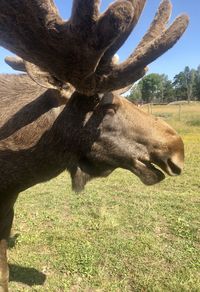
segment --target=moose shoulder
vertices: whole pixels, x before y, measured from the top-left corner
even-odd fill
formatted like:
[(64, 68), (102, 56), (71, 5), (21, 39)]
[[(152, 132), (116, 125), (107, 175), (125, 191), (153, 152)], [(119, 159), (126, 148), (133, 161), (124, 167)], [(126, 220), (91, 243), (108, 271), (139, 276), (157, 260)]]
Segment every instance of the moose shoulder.
[[(136, 81), (145, 74), (147, 65), (175, 44), (187, 27), (188, 19), (185, 15), (179, 16), (170, 27), (166, 27), (171, 11), (171, 3), (167, 0), (163, 0), (149, 30), (131, 56), (121, 64), (117, 64), (114, 55), (128, 37), (138, 20), (146, 0), (126, 1), (116, 1), (101, 15), (99, 11), (99, 1), (92, 0), (85, 4), (80, 0), (74, 0), (71, 18), (66, 23), (61, 19), (53, 2), (49, 0), (35, 0), (30, 2), (18, 1), (1, 1), (0, 6), (0, 44), (20, 57), (6, 59), (7, 63), (15, 69), (26, 72), (23, 75), (0, 75), (0, 217), (0, 291), (8, 291), (8, 273), (6, 253), (6, 242), (11, 230), (14, 213), (14, 204), (20, 192), (38, 183), (51, 179), (66, 169), (71, 173), (73, 190), (80, 191), (90, 179), (109, 175), (115, 169), (119, 167), (129, 170), (140, 178), (144, 184), (151, 185), (164, 180), (164, 172), (170, 175), (179, 175), (183, 169), (184, 151), (183, 142), (177, 133), (163, 121), (147, 114), (119, 95), (120, 90)], [(18, 25), (13, 24), (16, 19)]]

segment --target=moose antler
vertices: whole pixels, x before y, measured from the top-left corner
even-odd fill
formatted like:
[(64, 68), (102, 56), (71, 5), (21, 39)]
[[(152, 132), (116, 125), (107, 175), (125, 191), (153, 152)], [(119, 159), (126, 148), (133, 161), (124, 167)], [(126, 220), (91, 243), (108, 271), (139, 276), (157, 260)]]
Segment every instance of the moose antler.
[(101, 65), (102, 67), (106, 65), (108, 66), (109, 62), (111, 63), (113, 56), (124, 43), (134, 28), (137, 23), (139, 19), (143, 9), (146, 2), (146, 0), (129, 0), (129, 1), (132, 5), (134, 9), (134, 14), (132, 18), (132, 20), (127, 28), (118, 38), (115, 42), (105, 53), (101, 61)]
[(11, 51), (15, 53), (25, 60), (26, 69), (34, 72), (30, 74), (33, 79), (37, 71), (40, 67), (43, 72), (49, 72), (51, 79), (64, 83), (70, 83), (80, 92), (87, 95), (115, 90), (125, 87), (142, 77), (146, 71), (146, 66), (174, 45), (184, 32), (188, 24), (188, 17), (185, 15), (178, 17), (170, 27), (165, 28), (171, 13), (171, 5), (169, 0), (163, 0), (153, 21), (149, 30), (133, 53), (127, 60), (120, 64), (114, 64), (112, 60), (115, 53), (125, 41), (135, 26), (145, 4), (146, 0), (117, 0), (101, 15), (99, 11), (99, 0), (74, 0), (71, 18), (66, 22), (62, 20), (52, 0), (34, 0), (30, 1), (26, 0), (0, 0), (0, 44)]
[(94, 72), (102, 56), (107, 49), (114, 41), (126, 28), (129, 24), (133, 15), (133, 10), (132, 5), (128, 2), (118, 1), (111, 5), (107, 11), (103, 14), (99, 16), (98, 6), (99, 0), (82, 1), (74, 0), (73, 4), (72, 15), (69, 21), (65, 22), (61, 19), (55, 6), (51, 0), (35, 0), (31, 1), (25, 0), (2, 0), (0, 3), (0, 44), (25, 60), (34, 64), (51, 73), (56, 79), (73, 84), (75, 87), (86, 77)]

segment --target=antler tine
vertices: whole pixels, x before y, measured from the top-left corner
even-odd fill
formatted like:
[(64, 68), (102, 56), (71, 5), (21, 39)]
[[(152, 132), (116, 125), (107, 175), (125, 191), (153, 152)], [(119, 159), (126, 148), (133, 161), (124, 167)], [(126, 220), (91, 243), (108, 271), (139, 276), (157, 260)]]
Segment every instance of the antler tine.
[(142, 40), (134, 51), (133, 56), (136, 56), (140, 51), (142, 47), (143, 47), (152, 41), (159, 36), (162, 32), (166, 30), (166, 25), (168, 22), (170, 18), (172, 10), (172, 5), (170, 1), (168, 0), (163, 0), (160, 5), (157, 12), (155, 17), (152, 23), (151, 24), (149, 29), (142, 39)]
[[(171, 14), (172, 8), (171, 2), (168, 0), (163, 0), (160, 5), (153, 21), (151, 24), (149, 29), (137, 47), (131, 57), (135, 56), (138, 52), (140, 53), (141, 48), (146, 45), (157, 37), (166, 29), (166, 25), (168, 22)], [(129, 33), (127, 30), (127, 32), (123, 34), (123, 39), (121, 35), (120, 40), (117, 40), (115, 44), (110, 48), (109, 48), (101, 62), (98, 68), (99, 71), (110, 70), (109, 64), (103, 64), (103, 61), (108, 62), (110, 62), (110, 54), (114, 53), (113, 48), (117, 49), (116, 45), (120, 45), (120, 41), (125, 41), (125, 36), (128, 37), (128, 34), (132, 31), (138, 20), (143, 8), (145, 4), (145, 1), (141, 2), (136, 1), (134, 4), (135, 6), (135, 13), (130, 27), (129, 28)], [(105, 67), (107, 66), (108, 68)]]
[(130, 24), (124, 32), (124, 33), (120, 35), (120, 36), (109, 48), (105, 53), (99, 65), (98, 70), (101, 71), (105, 69), (106, 64), (110, 63), (112, 59), (113, 56), (124, 43), (129, 36), (131, 32), (132, 32), (138, 21), (145, 5), (146, 4), (146, 0), (128, 0), (129, 2), (132, 6), (134, 10), (134, 12), (131, 23)]
[[(107, 49), (108, 48), (115, 42), (118, 37), (124, 34), (124, 31), (126, 31), (130, 24), (134, 13), (134, 10), (132, 6), (129, 2), (125, 2), (120, 0), (115, 2), (111, 4), (107, 10), (100, 16), (97, 22), (97, 26), (96, 33), (98, 37), (98, 47), (103, 47), (105, 48), (104, 52), (101, 57), (102, 57)], [(120, 33), (119, 34), (119, 30), (120, 28)], [(120, 27), (119, 26), (120, 23)]]
[(8, 56), (5, 58), (5, 62), (13, 69), (19, 71), (26, 72), (26, 70), (24, 62), (22, 58), (15, 56), (17, 57)]
[[(189, 19), (187, 15), (182, 15), (178, 17), (168, 29), (164, 28), (167, 21), (171, 12), (170, 3), (169, 1), (164, 0), (161, 4), (155, 19), (152, 24), (148, 32), (143, 39), (133, 54), (124, 62), (118, 65), (114, 65), (110, 73), (102, 82), (100, 86), (101, 87), (100, 91), (110, 90), (114, 90), (122, 88), (133, 82), (137, 81), (141, 76), (144, 68), (160, 56), (174, 45), (182, 35), (186, 29), (188, 25)], [(137, 74), (140, 70), (141, 74)], [(140, 77), (137, 80), (136, 77)]]
[(81, 27), (86, 25), (87, 26), (95, 23), (99, 15), (99, 12), (100, 0), (73, 0), (72, 12), (71, 17), (71, 21), (74, 26), (79, 26)]
[[(53, 23), (57, 22), (61, 22), (61, 18), (59, 17), (57, 9), (54, 4), (52, 0), (36, 0), (32, 1), (24, 0), (13, 1), (1, 0), (0, 3), (0, 45), (15, 53), (24, 59), (30, 61), (34, 61), (37, 59), (30, 53), (39, 49), (41, 49), (42, 54), (42, 47), (38, 40), (39, 36), (41, 42), (45, 42), (44, 35), (48, 32), (47, 25), (49, 26)], [(39, 47), (36, 49), (35, 46)]]
[[(136, 48), (131, 56), (132, 59), (137, 58), (137, 55), (140, 55), (141, 53), (142, 48), (155, 39), (160, 35), (166, 30), (166, 25), (168, 22), (170, 18), (172, 10), (172, 5), (170, 1), (168, 0), (163, 0), (160, 5), (156, 14), (153, 21), (152, 22), (149, 29), (142, 39), (141, 41)], [(141, 70), (141, 74), (146, 72), (147, 71), (147, 67), (145, 71)], [(138, 81), (134, 79), (134, 83), (136, 81)], [(140, 74), (138, 76), (140, 79)]]

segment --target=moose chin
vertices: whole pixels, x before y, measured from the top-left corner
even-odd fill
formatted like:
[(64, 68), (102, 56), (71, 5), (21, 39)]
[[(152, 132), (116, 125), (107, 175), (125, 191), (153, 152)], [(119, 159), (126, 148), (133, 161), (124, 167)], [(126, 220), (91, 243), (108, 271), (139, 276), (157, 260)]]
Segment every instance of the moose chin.
[(144, 75), (148, 65), (173, 46), (183, 34), (188, 24), (188, 16), (180, 15), (168, 28), (167, 24), (171, 13), (171, 4), (169, 0), (163, 0), (149, 29), (135, 50), (124, 62), (120, 63), (115, 55), (131, 33), (137, 23), (145, 4), (146, 0), (114, 1), (102, 15), (99, 10), (99, 0), (84, 1), (80, 0), (73, 0), (72, 14), (68, 21), (62, 20), (52, 0), (35, 0), (29, 1), (0, 1), (0, 45), (16, 54), (16, 57), (7, 57), (5, 61), (15, 70), (22, 71), (17, 75), (0, 75), (0, 270), (0, 291), (8, 291), (8, 270), (6, 250), (14, 215), (14, 204), (20, 192), (36, 184), (49, 180), (67, 169), (71, 176), (74, 191), (81, 191), (88, 181), (96, 177), (105, 177), (118, 167), (129, 170), (147, 185), (152, 185), (164, 179), (166, 174), (172, 176), (180, 174), (183, 168), (184, 154), (184, 146), (180, 137), (166, 122), (145, 113), (120, 95)]

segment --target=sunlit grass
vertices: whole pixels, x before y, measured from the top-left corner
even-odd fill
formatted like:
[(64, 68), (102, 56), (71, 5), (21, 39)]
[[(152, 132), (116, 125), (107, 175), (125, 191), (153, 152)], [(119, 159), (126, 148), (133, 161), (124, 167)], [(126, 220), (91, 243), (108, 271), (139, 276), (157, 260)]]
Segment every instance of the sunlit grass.
[[(175, 178), (168, 178), (158, 185), (150, 187), (143, 186), (138, 179), (129, 172), (119, 169), (106, 179), (98, 179), (88, 184), (85, 191), (78, 196), (71, 191), (69, 174), (65, 173), (50, 182), (36, 186), (21, 194), (16, 206), (16, 217), (12, 235), (18, 234), (15, 245), (9, 252), (9, 261), (11, 265), (11, 291), (177, 291), (200, 291), (200, 236), (199, 232), (200, 196), (200, 126), (196, 121), (200, 119), (200, 106), (189, 106), (185, 105), (179, 121), (177, 110), (173, 106), (152, 108), (154, 113), (168, 113), (166, 120), (174, 126), (184, 139), (186, 151), (186, 159), (185, 168), (182, 176)], [(187, 121), (195, 121), (192, 125)]]

